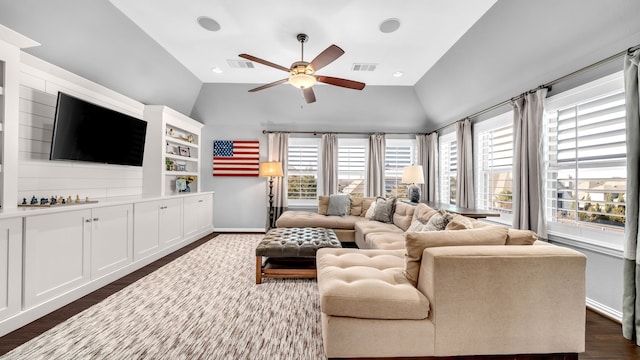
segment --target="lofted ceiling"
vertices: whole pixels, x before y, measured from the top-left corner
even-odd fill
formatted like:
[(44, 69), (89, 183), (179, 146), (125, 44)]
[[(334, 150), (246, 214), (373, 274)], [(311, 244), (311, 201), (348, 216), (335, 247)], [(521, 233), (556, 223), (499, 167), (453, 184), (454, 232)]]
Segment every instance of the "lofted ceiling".
[[(334, 0), (313, 2), (286, 0), (273, 1), (255, 0), (191, 0), (187, 1), (165, 0), (109, 0), (116, 7), (204, 83), (268, 83), (288, 77), (283, 71), (255, 63), (251, 69), (233, 62), (243, 60), (237, 55), (246, 53), (288, 68), (295, 61), (301, 61), (301, 47), (295, 36), (300, 32), (310, 36), (304, 47), (304, 61), (310, 61), (332, 43), (341, 47), (346, 53), (317, 74), (356, 80), (370, 85), (413, 86), (497, 0), (406, 0), (401, 2), (385, 0)], [(197, 21), (200, 17), (212, 18), (220, 28), (216, 31), (205, 30)], [(400, 25), (396, 31), (385, 33), (380, 28), (386, 19), (396, 19)], [(374, 65), (375, 71), (352, 71), (354, 64)], [(403, 72), (402, 77), (392, 76), (397, 72)]]

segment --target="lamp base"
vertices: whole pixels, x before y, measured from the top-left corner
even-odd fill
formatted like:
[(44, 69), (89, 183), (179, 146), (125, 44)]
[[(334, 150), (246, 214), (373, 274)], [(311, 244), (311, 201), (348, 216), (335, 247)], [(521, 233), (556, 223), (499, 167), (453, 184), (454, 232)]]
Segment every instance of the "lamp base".
[(411, 202), (415, 203), (419, 202), (420, 198), (420, 187), (414, 184), (411, 184), (408, 188), (408, 197)]

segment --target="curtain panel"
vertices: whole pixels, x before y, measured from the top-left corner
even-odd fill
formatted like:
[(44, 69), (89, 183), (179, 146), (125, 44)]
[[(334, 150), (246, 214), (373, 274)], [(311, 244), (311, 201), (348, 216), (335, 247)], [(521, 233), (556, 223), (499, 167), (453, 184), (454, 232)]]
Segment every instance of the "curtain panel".
[(633, 54), (626, 54), (624, 61), (624, 71), (626, 115), (627, 183), (625, 237), (623, 275), (623, 306), (622, 329), (624, 338), (635, 340), (637, 345), (640, 345), (638, 334), (640, 330), (640, 262), (639, 254), (640, 216), (639, 208), (640, 196), (639, 192), (640, 182), (640, 99), (639, 90), (640, 74), (638, 70), (640, 62), (640, 50), (636, 50)]
[(322, 187), (323, 195), (327, 195), (336, 194), (338, 191), (338, 138), (337, 134), (326, 133), (322, 135), (321, 140), (322, 164), (321, 162), (323, 182), (322, 183)]
[(456, 123), (457, 157), (456, 201), (456, 205), (460, 207), (475, 208), (475, 198), (473, 180), (473, 143), (470, 119), (465, 119)]
[(274, 212), (273, 223), (269, 225), (268, 206), (267, 209), (266, 228), (269, 229), (275, 226), (275, 222), (282, 213), (287, 210), (288, 194), (287, 170), (288, 150), (288, 145), (289, 133), (270, 133), (268, 136), (268, 161), (278, 161), (282, 164), (284, 176), (282, 177), (275, 177), (273, 183), (273, 200)]
[(428, 201), (437, 201), (438, 177), (438, 132), (434, 132), (428, 135), (422, 134), (416, 135), (417, 147), (417, 163), (423, 166), (425, 178), (425, 184), (419, 185), (421, 189), (422, 199)]
[(512, 192), (513, 214), (513, 228), (536, 231), (540, 237), (546, 238), (546, 228), (544, 220), (544, 200), (543, 182), (544, 175), (542, 150), (542, 132), (544, 108), (544, 100), (548, 90), (544, 88), (533, 93), (529, 93), (512, 102), (513, 112), (513, 185)]
[(365, 188), (366, 196), (369, 197), (385, 196), (385, 155), (386, 139), (384, 134), (374, 134), (369, 136), (369, 141), (367, 161), (367, 179)]

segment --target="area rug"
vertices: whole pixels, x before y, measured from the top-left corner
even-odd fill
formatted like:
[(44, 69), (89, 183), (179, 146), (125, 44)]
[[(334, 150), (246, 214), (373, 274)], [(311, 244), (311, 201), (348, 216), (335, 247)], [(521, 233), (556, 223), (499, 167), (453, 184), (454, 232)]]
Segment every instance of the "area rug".
[(214, 238), (186, 254), (3, 356), (0, 359), (311, 359), (325, 359), (322, 344), (318, 291), (315, 279), (265, 279), (261, 285), (255, 285), (255, 246), (262, 235), (225, 235)]

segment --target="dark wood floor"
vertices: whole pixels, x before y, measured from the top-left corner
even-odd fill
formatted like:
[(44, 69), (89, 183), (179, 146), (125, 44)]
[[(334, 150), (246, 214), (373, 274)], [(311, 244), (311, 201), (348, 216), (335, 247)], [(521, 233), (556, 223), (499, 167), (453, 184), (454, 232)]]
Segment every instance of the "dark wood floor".
[[(213, 233), (138, 270), (39, 319), (0, 338), (0, 356), (35, 337), (120, 290), (206, 242), (219, 234)], [(586, 352), (579, 354), (579, 359), (627, 360), (640, 359), (640, 348), (632, 341), (627, 340), (621, 336), (621, 325), (592, 311), (587, 310), (586, 323)], [(465, 359), (463, 357), (456, 357), (457, 360)], [(487, 356), (481, 359), (489, 359)]]

